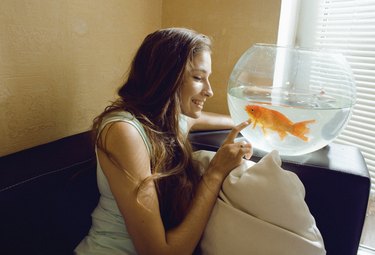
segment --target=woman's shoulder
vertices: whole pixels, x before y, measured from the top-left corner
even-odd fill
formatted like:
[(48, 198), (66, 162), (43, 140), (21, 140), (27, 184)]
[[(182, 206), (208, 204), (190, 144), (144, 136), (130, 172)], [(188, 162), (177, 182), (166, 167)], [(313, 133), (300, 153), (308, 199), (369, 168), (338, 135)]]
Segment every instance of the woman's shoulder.
[(129, 112), (125, 111), (115, 111), (108, 114), (103, 119), (101, 126), (102, 134), (109, 134), (108, 131), (114, 137), (118, 137), (119, 140), (121, 140), (121, 135), (129, 138), (134, 137), (141, 137), (146, 146), (148, 152), (150, 152), (151, 146), (147, 135), (143, 127), (143, 126), (135, 116)]
[(109, 113), (103, 117), (100, 127), (101, 131), (109, 127), (107, 126), (117, 125), (121, 125), (125, 123), (127, 123), (134, 127), (143, 133), (143, 128), (140, 122), (136, 119), (132, 113), (122, 110), (118, 110), (120, 111), (114, 111)]
[(142, 136), (139, 132), (139, 130), (132, 124), (126, 121), (124, 121), (118, 120), (120, 121), (115, 121), (111, 122), (104, 126), (101, 133), (102, 139), (104, 138), (108, 142), (112, 144), (125, 144), (128, 142), (139, 141), (139, 139), (137, 139), (143, 137)]

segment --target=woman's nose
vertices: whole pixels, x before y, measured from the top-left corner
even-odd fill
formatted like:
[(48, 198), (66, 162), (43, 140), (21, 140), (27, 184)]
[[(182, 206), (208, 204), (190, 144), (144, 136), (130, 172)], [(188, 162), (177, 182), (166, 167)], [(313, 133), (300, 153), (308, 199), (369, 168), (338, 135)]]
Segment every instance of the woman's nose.
[(203, 91), (205, 96), (207, 97), (211, 97), (213, 96), (213, 92), (209, 81), (208, 82), (207, 80), (206, 85)]

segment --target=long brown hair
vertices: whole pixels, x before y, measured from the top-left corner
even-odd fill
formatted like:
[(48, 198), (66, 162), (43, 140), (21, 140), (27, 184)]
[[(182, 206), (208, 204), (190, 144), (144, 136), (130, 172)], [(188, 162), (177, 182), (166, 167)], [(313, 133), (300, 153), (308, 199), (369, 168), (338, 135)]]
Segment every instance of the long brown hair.
[(211, 51), (211, 42), (208, 37), (191, 30), (180, 28), (162, 29), (148, 35), (144, 40), (133, 59), (127, 80), (118, 91), (119, 99), (106, 108), (104, 112), (94, 120), (93, 130), (98, 140), (96, 141), (98, 148), (106, 151), (104, 144), (99, 138), (99, 127), (104, 117), (111, 112), (122, 110), (132, 113), (142, 124), (149, 138), (152, 147), (151, 162), (152, 175), (139, 184), (138, 191), (149, 181), (154, 181), (157, 188), (161, 216), (166, 229), (173, 228), (182, 221), (190, 205), (200, 178), (198, 168), (191, 157), (192, 151), (191, 145), (179, 128), (179, 117), (181, 113), (179, 94), (187, 66), (192, 64), (194, 55), (202, 51)]

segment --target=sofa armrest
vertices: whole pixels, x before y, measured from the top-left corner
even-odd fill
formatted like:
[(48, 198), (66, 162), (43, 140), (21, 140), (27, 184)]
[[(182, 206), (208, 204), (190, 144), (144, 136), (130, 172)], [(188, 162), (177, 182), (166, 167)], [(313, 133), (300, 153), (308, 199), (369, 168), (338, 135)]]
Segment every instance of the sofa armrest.
[(0, 158), (0, 254), (21, 254), (38, 255), (51, 254), (60, 255), (72, 254), (73, 249), (87, 233), (91, 225), (91, 213), (97, 204), (99, 196), (96, 181), (96, 160), (89, 132), (84, 132), (11, 154)]

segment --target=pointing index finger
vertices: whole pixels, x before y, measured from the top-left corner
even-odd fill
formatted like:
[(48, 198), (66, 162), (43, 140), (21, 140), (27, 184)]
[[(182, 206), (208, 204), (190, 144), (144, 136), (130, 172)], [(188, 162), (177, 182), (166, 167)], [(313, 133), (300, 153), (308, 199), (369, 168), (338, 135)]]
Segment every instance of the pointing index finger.
[(250, 121), (245, 121), (234, 127), (228, 135), (223, 144), (232, 143), (233, 143), (235, 138), (237, 137), (241, 130), (242, 130), (248, 126), (250, 125)]

